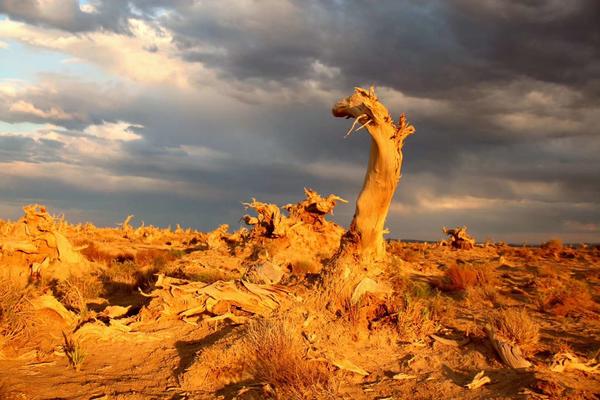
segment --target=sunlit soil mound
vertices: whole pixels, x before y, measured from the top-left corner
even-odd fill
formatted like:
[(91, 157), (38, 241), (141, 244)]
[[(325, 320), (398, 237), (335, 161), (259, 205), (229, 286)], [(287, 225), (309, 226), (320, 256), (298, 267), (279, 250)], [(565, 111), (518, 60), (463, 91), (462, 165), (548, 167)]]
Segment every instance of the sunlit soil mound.
[(42, 206), (26, 206), (23, 217), (16, 222), (0, 221), (0, 398), (129, 399), (279, 399), (484, 398), (596, 398), (600, 392), (599, 348), (600, 248), (596, 246), (567, 246), (555, 240), (539, 247), (480, 244), (457, 228), (446, 243), (386, 242), (386, 260), (378, 264), (380, 280), (392, 289), (382, 301), (373, 301), (368, 294), (340, 309), (328, 307), (327, 292), (322, 290), (321, 271), (337, 252), (344, 229), (326, 219), (340, 199), (333, 195), (323, 197), (307, 188), (305, 200), (282, 207), (254, 200), (247, 204), (246, 227), (231, 233), (226, 225), (210, 233), (133, 224), (132, 216), (115, 228), (99, 228), (89, 224), (74, 225), (52, 215)]

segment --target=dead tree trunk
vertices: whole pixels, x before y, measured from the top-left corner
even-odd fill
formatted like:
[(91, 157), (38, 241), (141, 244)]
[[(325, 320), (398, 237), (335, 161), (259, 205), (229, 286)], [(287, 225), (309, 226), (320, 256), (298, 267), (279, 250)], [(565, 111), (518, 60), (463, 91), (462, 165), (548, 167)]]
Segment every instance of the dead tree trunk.
[[(369, 162), (362, 189), (357, 201), (354, 217), (349, 230), (342, 238), (338, 252), (325, 269), (325, 286), (334, 286), (350, 295), (357, 289), (359, 281), (368, 275), (370, 266), (384, 258), (385, 254), (384, 230), (389, 208), (401, 175), (403, 141), (416, 130), (407, 122), (405, 116), (401, 115), (398, 124), (394, 123), (386, 107), (379, 102), (372, 87), (369, 91), (356, 87), (354, 94), (337, 102), (332, 109), (333, 116), (356, 119), (347, 135), (349, 135), (359, 123), (359, 130), (365, 127), (372, 138)], [(375, 287), (371, 284), (366, 286)]]

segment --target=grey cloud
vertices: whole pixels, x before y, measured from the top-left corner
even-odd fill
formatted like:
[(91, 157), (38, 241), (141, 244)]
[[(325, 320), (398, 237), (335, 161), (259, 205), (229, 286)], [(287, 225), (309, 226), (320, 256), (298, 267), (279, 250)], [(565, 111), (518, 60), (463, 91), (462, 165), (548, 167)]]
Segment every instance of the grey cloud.
[[(575, 230), (576, 226), (599, 224), (600, 168), (600, 131), (600, 7), (596, 1), (486, 1), (464, 0), (440, 1), (297, 1), (257, 2), (251, 7), (232, 7), (220, 2), (137, 0), (128, 2), (99, 2), (99, 14), (53, 21), (47, 16), (7, 7), (8, 1), (0, 2), (0, 9), (12, 17), (68, 30), (121, 29), (102, 20), (120, 21), (132, 13), (171, 30), (182, 60), (212, 68), (220, 77), (209, 90), (199, 84), (197, 95), (166, 88), (133, 89), (123, 84), (88, 84), (54, 74), (43, 77), (59, 89), (25, 92), (22, 98), (46, 110), (54, 104), (79, 119), (54, 121), (75, 136), (90, 124), (121, 120), (145, 126), (138, 132), (144, 139), (122, 145), (128, 156), (118, 160), (94, 160), (96, 166), (118, 176), (139, 176), (205, 187), (224, 194), (221, 201), (127, 191), (97, 198), (73, 186), (42, 187), (51, 195), (48, 202), (66, 210), (85, 203), (105, 223), (116, 209), (137, 214), (148, 222), (167, 224), (185, 220), (206, 230), (226, 221), (235, 225), (243, 212), (239, 203), (253, 197), (282, 204), (299, 199), (303, 186), (340, 194), (352, 201), (361, 185), (370, 140), (364, 132), (343, 140), (348, 121), (332, 119), (327, 101), (315, 100), (307, 81), (330, 93), (349, 93), (353, 86), (373, 83), (432, 104), (411, 108), (408, 117), (417, 127), (417, 133), (406, 141), (403, 179), (395, 200), (415, 210), (413, 214), (392, 214), (389, 224), (395, 237), (437, 239), (441, 225), (468, 224), (479, 237), (543, 239), (550, 232), (573, 238), (592, 238), (594, 234)], [(3, 138), (0, 157), (31, 161), (36, 153), (58, 158), (54, 144)], [(434, 199), (470, 197), (492, 201), (482, 208), (429, 210), (422, 205), (424, 194)], [(353, 167), (344, 179), (318, 174), (309, 168), (314, 162)], [(228, 155), (226, 159), (195, 158), (182, 153), (181, 145), (198, 146)], [(41, 196), (37, 182), (23, 182), (10, 199)], [(45, 122), (7, 112), (0, 98), (0, 120)], [(335, 218), (347, 224), (353, 213), (351, 204), (340, 209)], [(390, 108), (395, 118), (402, 109), (395, 105)], [(77, 193), (67, 201), (63, 193)], [(316, 62), (329, 72), (315, 69)], [(297, 96), (287, 99), (286, 90)]]
[(37, 25), (60, 29), (72, 32), (83, 32), (104, 29), (119, 32), (127, 32), (126, 17), (132, 16), (129, 1), (113, 0), (103, 0), (90, 2), (95, 6), (96, 11), (92, 13), (82, 12), (78, 0), (55, 0), (51, 1), (29, 0), (0, 0), (0, 12), (8, 15), (14, 19)]

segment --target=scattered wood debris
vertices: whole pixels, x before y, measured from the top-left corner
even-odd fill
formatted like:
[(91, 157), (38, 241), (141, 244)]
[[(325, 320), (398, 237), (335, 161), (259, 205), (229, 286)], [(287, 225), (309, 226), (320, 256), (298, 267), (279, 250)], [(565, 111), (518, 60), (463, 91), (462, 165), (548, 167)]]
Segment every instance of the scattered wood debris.
[(482, 371), (477, 374), (476, 374), (471, 383), (470, 383), (464, 386), (472, 390), (477, 389), (481, 387), (486, 384), (491, 382), (490, 378), (484, 375), (486, 371)]
[(154, 306), (159, 307), (164, 316), (174, 316), (189, 322), (196, 322), (206, 317), (212, 317), (231, 314), (243, 317), (253, 315), (267, 316), (279, 307), (282, 301), (292, 299), (287, 289), (280, 286), (255, 284), (244, 280), (226, 281), (218, 281), (210, 284), (169, 277), (159, 274), (154, 290), (146, 296), (155, 298)]
[(442, 243), (456, 249), (465, 250), (469, 250), (474, 248), (475, 244), (475, 239), (468, 235), (466, 226), (462, 226), (464, 227), (448, 228), (444, 227), (443, 230), (444, 233), (450, 237), (446, 241)]
[(469, 343), (471, 338), (467, 337), (465, 338), (459, 341), (460, 340), (450, 339), (433, 334), (429, 336), (436, 341), (445, 345), (456, 347), (461, 347)]
[(416, 379), (417, 377), (418, 376), (414, 375), (403, 373), (398, 373), (394, 375), (393, 375), (392, 379), (397, 380), (403, 380)]
[(597, 360), (593, 359), (586, 362), (581, 361), (577, 356), (571, 353), (567, 352), (563, 352), (555, 355), (553, 358), (550, 368), (551, 371), (561, 373), (570, 370), (577, 370), (595, 374), (596, 373), (600, 373), (600, 364)]
[(514, 369), (519, 369), (531, 367), (531, 364), (522, 354), (520, 347), (516, 344), (512, 344), (498, 337), (494, 329), (489, 325), (485, 327), (488, 337), (497, 353), (505, 364)]

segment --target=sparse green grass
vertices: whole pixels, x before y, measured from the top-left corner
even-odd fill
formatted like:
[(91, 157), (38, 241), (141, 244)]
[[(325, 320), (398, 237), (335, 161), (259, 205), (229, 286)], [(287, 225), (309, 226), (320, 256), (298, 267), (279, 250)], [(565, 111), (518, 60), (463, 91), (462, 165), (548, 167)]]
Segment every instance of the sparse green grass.
[(68, 337), (66, 333), (63, 332), (64, 343), (63, 346), (63, 350), (68, 360), (70, 366), (77, 371), (80, 371), (82, 364), (86, 358), (86, 354), (80, 342), (76, 341), (73, 337)]
[(450, 299), (444, 296), (427, 282), (414, 280), (407, 276), (400, 275), (392, 278), (393, 288), (395, 294), (387, 304), (392, 322), (396, 328), (401, 339), (407, 342), (414, 342), (423, 339), (429, 335), (436, 332), (443, 322), (452, 319), (455, 311)]

